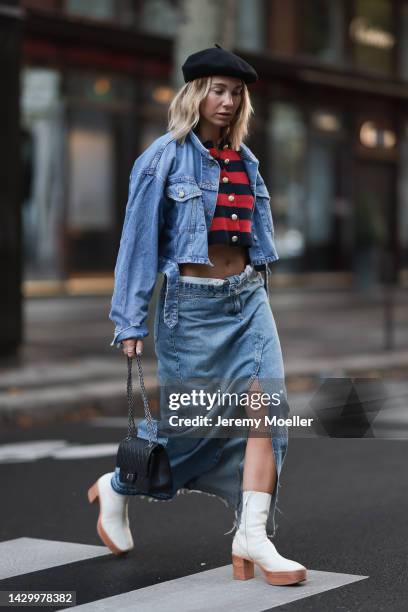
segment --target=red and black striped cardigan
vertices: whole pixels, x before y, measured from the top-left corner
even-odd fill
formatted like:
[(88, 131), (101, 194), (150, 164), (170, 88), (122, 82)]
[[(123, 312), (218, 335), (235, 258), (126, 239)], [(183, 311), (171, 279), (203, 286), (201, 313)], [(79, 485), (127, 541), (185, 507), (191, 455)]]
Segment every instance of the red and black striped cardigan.
[(254, 200), (245, 166), (239, 152), (230, 148), (231, 142), (222, 141), (219, 148), (215, 147), (213, 141), (208, 140), (202, 143), (218, 162), (221, 169), (219, 187), (214, 215), (208, 234), (208, 244), (220, 243), (238, 246), (252, 246), (251, 229)]

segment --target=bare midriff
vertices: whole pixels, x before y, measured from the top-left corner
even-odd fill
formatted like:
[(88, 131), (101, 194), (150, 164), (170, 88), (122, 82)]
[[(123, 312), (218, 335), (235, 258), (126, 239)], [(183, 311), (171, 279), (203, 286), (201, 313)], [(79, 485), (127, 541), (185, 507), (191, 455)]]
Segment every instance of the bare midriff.
[(213, 244), (208, 247), (209, 260), (214, 264), (214, 268), (206, 264), (188, 263), (179, 264), (180, 275), (184, 275), (200, 277), (219, 278), (224, 278), (231, 275), (239, 274), (244, 271), (245, 267), (249, 262), (248, 251), (248, 247), (243, 247), (218, 244)]

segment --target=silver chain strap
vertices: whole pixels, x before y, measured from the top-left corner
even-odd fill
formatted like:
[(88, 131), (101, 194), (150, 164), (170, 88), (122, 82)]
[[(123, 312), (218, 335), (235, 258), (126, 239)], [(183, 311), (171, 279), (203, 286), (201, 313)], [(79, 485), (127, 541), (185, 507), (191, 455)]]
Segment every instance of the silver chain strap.
[[(128, 438), (135, 437), (137, 436), (137, 431), (134, 420), (134, 400), (132, 384), (132, 358), (127, 356), (128, 364), (127, 391), (128, 407)], [(155, 431), (153, 421), (148, 402), (143, 376), (141, 360), (141, 355), (136, 353), (136, 358), (138, 367), (140, 384), (144, 406), (144, 411), (148, 426), (149, 442), (149, 446), (153, 446), (153, 438), (155, 438)]]

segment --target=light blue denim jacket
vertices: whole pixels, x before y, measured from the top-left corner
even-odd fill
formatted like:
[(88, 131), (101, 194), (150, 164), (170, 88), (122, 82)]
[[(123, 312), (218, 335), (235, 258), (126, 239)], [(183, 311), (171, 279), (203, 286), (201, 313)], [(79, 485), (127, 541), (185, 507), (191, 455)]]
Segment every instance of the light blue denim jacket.
[[(115, 324), (114, 337), (111, 346), (121, 347), (121, 341), (130, 338), (145, 338), (149, 333), (146, 324), (149, 304), (159, 271), (167, 276), (167, 283), (164, 307), (164, 321), (171, 328), (177, 324), (178, 316), (177, 302), (178, 298), (179, 264), (189, 262), (206, 264), (214, 267), (208, 256), (207, 234), (214, 214), (219, 186), (220, 168), (218, 163), (204, 146), (194, 131), (190, 130), (182, 146), (168, 132), (157, 139), (136, 159), (130, 175), (129, 194), (118, 254), (114, 273), (115, 281), (109, 317)], [(268, 292), (268, 265), (279, 258), (275, 247), (273, 222), (268, 191), (259, 171), (259, 161), (245, 144), (241, 144), (240, 152), (249, 178), (250, 186), (255, 198), (252, 222), (252, 246), (248, 248), (250, 262), (258, 269), (266, 272), (266, 288)]]

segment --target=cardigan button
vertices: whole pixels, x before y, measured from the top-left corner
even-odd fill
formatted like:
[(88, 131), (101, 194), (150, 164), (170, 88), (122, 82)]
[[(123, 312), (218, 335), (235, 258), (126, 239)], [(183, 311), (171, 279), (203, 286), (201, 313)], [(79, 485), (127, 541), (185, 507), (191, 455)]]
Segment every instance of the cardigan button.
[(222, 178), (222, 180), (224, 183), (228, 183), (229, 181), (228, 177), (223, 176), (225, 177)]
[(231, 242), (236, 242), (238, 240), (238, 236), (237, 235), (233, 235), (231, 239), (233, 241)]
[(235, 221), (236, 220), (238, 219), (238, 215), (234, 213), (232, 214), (231, 215), (231, 219)]
[(234, 195), (229, 195), (228, 198), (229, 201), (233, 202), (235, 200)]

